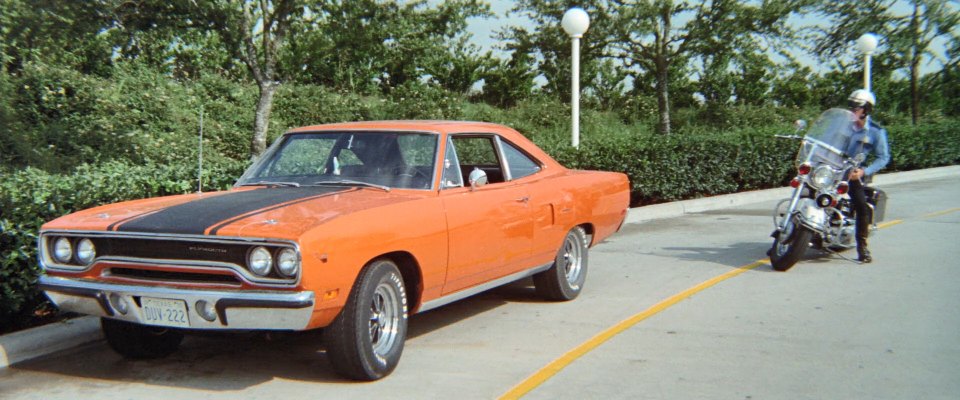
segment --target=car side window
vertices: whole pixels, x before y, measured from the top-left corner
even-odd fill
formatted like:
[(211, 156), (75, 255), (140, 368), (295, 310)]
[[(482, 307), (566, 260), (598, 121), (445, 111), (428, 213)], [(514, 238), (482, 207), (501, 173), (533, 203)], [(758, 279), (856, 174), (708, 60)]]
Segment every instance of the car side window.
[(483, 170), (487, 175), (488, 183), (497, 183), (505, 181), (505, 176), (496, 147), (496, 142), (493, 136), (451, 136), (457, 154), (459, 158), (459, 162), (462, 181), (466, 182), (471, 171), (477, 168)]
[(446, 149), (446, 153), (444, 157), (442, 185), (442, 189), (463, 187), (464, 183), (464, 180), (461, 172), (460, 163), (452, 138), (448, 137)]
[(502, 148), (509, 170), (511, 179), (519, 179), (536, 173), (541, 170), (541, 166), (529, 156), (508, 142), (502, 141)]

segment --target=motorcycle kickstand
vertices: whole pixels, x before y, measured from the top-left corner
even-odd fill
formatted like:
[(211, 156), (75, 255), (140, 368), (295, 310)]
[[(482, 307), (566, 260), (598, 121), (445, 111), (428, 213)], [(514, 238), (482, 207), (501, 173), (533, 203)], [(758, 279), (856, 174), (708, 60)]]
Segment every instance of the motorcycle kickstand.
[(844, 260), (849, 261), (856, 264), (860, 265), (864, 264), (861, 261), (847, 257), (840, 253), (841, 252), (836, 252), (827, 248), (824, 248), (823, 251), (836, 256)]

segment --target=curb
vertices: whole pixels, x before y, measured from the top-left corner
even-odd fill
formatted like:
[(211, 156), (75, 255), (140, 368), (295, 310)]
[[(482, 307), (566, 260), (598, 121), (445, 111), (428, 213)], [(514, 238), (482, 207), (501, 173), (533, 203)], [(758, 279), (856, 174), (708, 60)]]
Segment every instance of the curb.
[[(37, 327), (0, 336), (0, 369), (6, 368), (12, 364), (43, 356), (101, 340), (103, 337), (97, 317), (88, 316)], [(703, 198), (640, 207), (629, 210), (625, 223), (630, 224), (659, 219), (681, 216), (685, 214), (702, 212), (764, 202), (789, 197), (792, 188), (784, 187)], [(952, 177), (960, 177), (960, 165), (877, 175), (873, 183), (879, 186)]]
[[(640, 207), (630, 209), (625, 224), (638, 223), (658, 219), (678, 217), (690, 213), (695, 213), (783, 199), (789, 197), (793, 189), (789, 187), (753, 191), (666, 203)], [(932, 180), (943, 178), (960, 176), (960, 165), (876, 175), (872, 184), (879, 187), (895, 184), (917, 181)]]
[(0, 336), (0, 369), (5, 368), (12, 364), (76, 347), (99, 340), (103, 338), (100, 328), (99, 317), (87, 316), (32, 328)]

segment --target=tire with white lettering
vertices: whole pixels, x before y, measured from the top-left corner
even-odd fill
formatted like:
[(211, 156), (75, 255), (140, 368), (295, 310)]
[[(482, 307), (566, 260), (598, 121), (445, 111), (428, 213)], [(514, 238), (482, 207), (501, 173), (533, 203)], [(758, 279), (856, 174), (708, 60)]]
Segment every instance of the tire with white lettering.
[(370, 381), (380, 379), (390, 374), (398, 365), (403, 349), (407, 331), (408, 313), (407, 296), (402, 275), (395, 263), (387, 259), (378, 259), (367, 265), (360, 274), (341, 313), (324, 332), (328, 356), (334, 370), (343, 376), (355, 380)]
[(143, 325), (109, 318), (101, 318), (101, 327), (108, 344), (114, 351), (126, 358), (135, 359), (152, 359), (166, 357), (177, 350), (184, 337), (183, 333), (175, 329)]
[(578, 226), (569, 231), (555, 257), (555, 261), (550, 269), (534, 275), (534, 281), (537, 292), (541, 295), (551, 300), (564, 301), (575, 299), (581, 291), (586, 278), (588, 263), (588, 250), (586, 240), (586, 234), (582, 227)]

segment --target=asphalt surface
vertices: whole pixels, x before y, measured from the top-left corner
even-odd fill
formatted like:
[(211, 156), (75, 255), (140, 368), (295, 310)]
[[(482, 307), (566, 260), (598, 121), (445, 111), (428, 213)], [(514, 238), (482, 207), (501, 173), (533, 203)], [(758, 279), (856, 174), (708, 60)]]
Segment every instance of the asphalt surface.
[[(890, 193), (886, 224), (871, 240), (876, 261), (868, 266), (813, 251), (788, 273), (773, 272), (762, 260), (770, 243), (771, 211), (780, 194), (767, 191), (687, 202), (632, 212), (624, 230), (590, 252), (590, 268), (584, 293), (574, 302), (554, 303), (539, 300), (526, 280), (411, 318), (409, 339), (399, 368), (387, 379), (371, 384), (344, 382), (331, 371), (316, 333), (278, 335), (216, 334), (189, 337), (179, 352), (164, 360), (127, 361), (114, 354), (98, 336), (94, 319), (0, 337), (4, 357), (16, 364), (0, 370), (0, 399), (135, 398), (262, 398), (322, 396), (354, 398), (494, 398), (521, 394), (524, 398), (739, 399), (905, 398), (952, 399), (960, 392), (960, 290), (960, 249), (955, 245), (960, 228), (960, 168), (882, 176), (875, 182)], [(50, 339), (48, 331), (65, 335)]]

